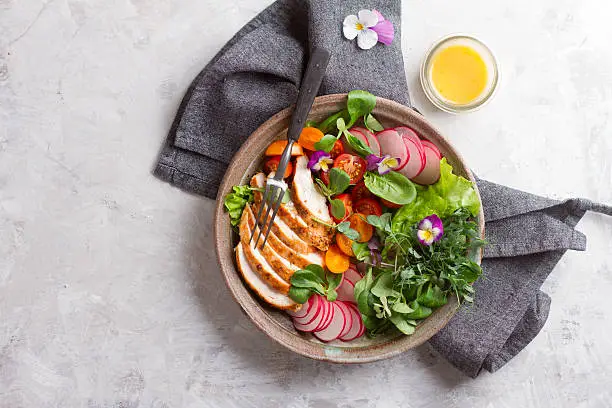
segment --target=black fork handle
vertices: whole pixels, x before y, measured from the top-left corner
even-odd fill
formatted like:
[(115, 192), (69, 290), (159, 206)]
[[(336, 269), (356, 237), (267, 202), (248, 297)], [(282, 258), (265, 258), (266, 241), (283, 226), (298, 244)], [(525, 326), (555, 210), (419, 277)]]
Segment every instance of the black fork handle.
[(289, 140), (297, 141), (299, 137), (303, 127), (319, 89), (331, 56), (328, 50), (321, 48), (315, 48), (310, 57), (299, 91), (295, 109), (293, 113), (287, 136)]

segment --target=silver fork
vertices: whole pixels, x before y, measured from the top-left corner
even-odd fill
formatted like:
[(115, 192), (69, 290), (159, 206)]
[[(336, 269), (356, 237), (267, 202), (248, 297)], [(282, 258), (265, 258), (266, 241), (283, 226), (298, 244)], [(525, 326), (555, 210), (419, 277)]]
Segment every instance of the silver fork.
[(295, 108), (287, 134), (288, 142), (283, 152), (277, 169), (273, 178), (267, 178), (265, 192), (257, 213), (256, 220), (249, 242), (253, 240), (255, 233), (259, 230), (254, 246), (256, 247), (263, 233), (264, 237), (261, 247), (265, 245), (273, 223), (288, 187), (283, 177), (291, 156), (292, 147), (297, 141), (319, 89), (330, 58), (330, 53), (326, 49), (314, 48), (300, 87)]

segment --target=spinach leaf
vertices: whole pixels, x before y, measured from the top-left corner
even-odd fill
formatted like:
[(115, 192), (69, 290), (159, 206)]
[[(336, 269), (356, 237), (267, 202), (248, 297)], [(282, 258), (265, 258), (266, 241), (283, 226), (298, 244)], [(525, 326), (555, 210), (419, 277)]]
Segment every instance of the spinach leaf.
[(447, 303), (447, 297), (438, 286), (430, 285), (425, 293), (423, 293), (418, 297), (417, 301), (422, 305), (431, 308), (437, 308), (442, 306)]
[(322, 139), (315, 143), (314, 148), (315, 146), (315, 149), (324, 151), (328, 153), (331, 151), (335, 143), (338, 139), (334, 136), (329, 134), (325, 134)]
[(377, 277), (370, 291), (374, 295), (380, 298), (390, 296), (392, 296), (395, 292), (393, 289), (393, 277), (391, 271), (386, 271), (388, 272), (384, 272)]
[(247, 203), (253, 202), (254, 197), (253, 190), (250, 186), (233, 186), (232, 192), (225, 196), (224, 203), (225, 210), (229, 213), (231, 225), (235, 227), (239, 224), (244, 209)]
[(362, 141), (353, 135), (346, 129), (343, 133), (348, 145), (358, 154), (364, 158), (373, 153), (369, 146), (365, 145)]
[(313, 291), (322, 295), (325, 295), (325, 290), (322, 283), (317, 276), (313, 273), (309, 271), (302, 270), (298, 270), (293, 275), (290, 280), (292, 286), (299, 288), (310, 289)]
[(327, 291), (327, 300), (331, 302), (337, 300), (337, 293), (336, 289), (339, 285), (342, 280), (342, 274), (327, 273), (326, 277), (327, 277), (328, 290)]
[(344, 171), (340, 169), (336, 168), (332, 168), (329, 172), (329, 177), (330, 181), (329, 184), (329, 188), (332, 192), (333, 195), (337, 195), (345, 191), (349, 187), (350, 183), (350, 176)]
[(364, 121), (366, 128), (372, 132), (379, 132), (384, 130), (384, 128), (380, 123), (372, 114), (368, 114), (365, 118)]
[(368, 247), (367, 243), (352, 242), (352, 249), (356, 259), (360, 261), (364, 261), (369, 258), (370, 254), (370, 251)]
[(412, 302), (411, 301), (410, 306), (414, 311), (405, 315), (406, 318), (411, 319), (419, 320), (424, 319), (432, 314), (432, 309), (428, 307), (418, 304), (420, 303), (416, 300)]
[(366, 91), (360, 90), (353, 90), (348, 93), (347, 103), (347, 107), (350, 118), (350, 127), (362, 117), (365, 117), (372, 112), (376, 104), (376, 96)]
[(415, 198), (417, 194), (414, 184), (402, 174), (392, 171), (382, 176), (374, 172), (366, 172), (364, 179), (364, 182), (369, 191), (377, 196), (397, 204), (403, 205), (411, 203)]
[(340, 220), (344, 218), (346, 214), (346, 210), (343, 201), (338, 199), (333, 199), (330, 201), (331, 207), (331, 213), (336, 219), (340, 219)]
[(317, 122), (312, 120), (307, 120), (304, 125), (304, 127), (317, 127)]
[(333, 115), (332, 115), (319, 124), (317, 127), (320, 130), (325, 134), (329, 133), (331, 131), (336, 128), (337, 119), (341, 118), (345, 121), (348, 121), (350, 118), (350, 116), (347, 109), (343, 109), (345, 110), (340, 111)]
[(306, 266), (304, 270), (309, 271), (315, 274), (318, 278), (321, 283), (322, 283), (325, 278), (325, 272), (323, 268), (319, 265), (315, 264), (311, 264), (307, 266)]
[(415, 330), (415, 326), (409, 323), (409, 320), (406, 319), (404, 315), (397, 313), (393, 313), (389, 319), (395, 326), (399, 330), (403, 333), (407, 335), (413, 334)]
[(401, 302), (397, 302), (392, 306), (392, 310), (396, 312), (405, 314), (413, 312), (414, 310), (411, 308), (405, 303)]
[(303, 304), (307, 302), (310, 297), (312, 293), (309, 289), (305, 288), (300, 288), (293, 286), (291, 286), (288, 294), (291, 299), (297, 303)]

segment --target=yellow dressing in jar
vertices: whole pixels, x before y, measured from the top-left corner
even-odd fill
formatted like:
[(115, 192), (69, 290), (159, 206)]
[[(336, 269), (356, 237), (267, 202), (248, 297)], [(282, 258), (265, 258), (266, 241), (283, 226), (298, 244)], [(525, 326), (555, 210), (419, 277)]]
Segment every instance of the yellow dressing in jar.
[(471, 103), (475, 100), (482, 94), (486, 87), (488, 82), (488, 74), (485, 62), (479, 53), (471, 47), (466, 45), (453, 45), (440, 50), (433, 58), (431, 68), (431, 79), (434, 87), (439, 94), (445, 99), (452, 103), (462, 105)]

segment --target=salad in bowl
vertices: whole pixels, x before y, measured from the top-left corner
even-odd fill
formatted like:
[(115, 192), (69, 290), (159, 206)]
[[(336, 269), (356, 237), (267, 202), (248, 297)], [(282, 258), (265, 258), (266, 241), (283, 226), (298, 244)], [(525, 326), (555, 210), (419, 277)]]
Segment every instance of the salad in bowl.
[[(228, 175), (221, 190), (218, 217), (222, 215), (236, 233), (226, 240), (233, 249), (233, 266), (238, 276), (261, 306), (256, 312), (237, 291), (236, 278), (225, 276), (234, 295), (257, 325), (284, 345), (310, 357), (345, 362), (371, 361), (389, 356), (427, 340), (449, 320), (460, 303), (474, 301), (472, 285), (482, 274), (480, 262), (484, 224), (478, 190), (468, 169), (447, 142), (428, 128), (424, 119), (400, 105), (359, 90), (348, 94), (320, 97), (334, 102), (324, 106), (315, 102), (312, 113), (292, 151), (292, 159), (283, 177), (289, 186), (264, 246), (250, 239), (268, 178), (273, 177), (286, 142), (279, 131), (263, 147), (263, 158), (252, 162), (244, 170), (239, 184), (229, 184)], [(361, 350), (351, 357), (336, 355), (331, 351), (332, 350)], [(262, 130), (280, 130), (280, 115), (269, 120), (277, 127)], [(377, 350), (382, 343), (390, 346), (388, 352)], [(284, 121), (291, 112), (280, 112)], [(245, 155), (250, 146), (245, 146), (239, 154)]]

